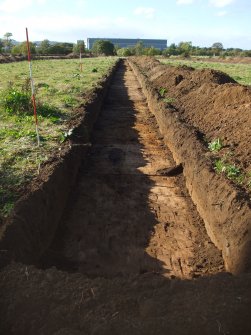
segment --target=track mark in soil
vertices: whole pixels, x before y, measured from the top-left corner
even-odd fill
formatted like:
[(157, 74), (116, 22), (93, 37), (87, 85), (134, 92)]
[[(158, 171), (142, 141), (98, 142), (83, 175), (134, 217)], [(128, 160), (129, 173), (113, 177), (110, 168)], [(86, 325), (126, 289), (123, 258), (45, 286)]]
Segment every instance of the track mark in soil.
[(176, 277), (189, 278), (225, 270), (220, 253), (211, 242), (205, 231), (204, 225), (185, 190), (181, 167), (177, 166), (177, 173), (167, 173), (175, 170), (175, 164), (169, 151), (165, 146), (154, 118), (149, 111), (139, 83), (128, 65), (123, 65), (116, 74), (101, 113), (93, 131), (92, 144), (87, 161), (81, 169), (76, 190), (64, 216), (54, 243), (41, 260), (42, 267), (48, 267), (54, 265), (61, 269), (80, 272), (92, 277), (111, 277), (150, 272), (158, 273), (170, 278)]

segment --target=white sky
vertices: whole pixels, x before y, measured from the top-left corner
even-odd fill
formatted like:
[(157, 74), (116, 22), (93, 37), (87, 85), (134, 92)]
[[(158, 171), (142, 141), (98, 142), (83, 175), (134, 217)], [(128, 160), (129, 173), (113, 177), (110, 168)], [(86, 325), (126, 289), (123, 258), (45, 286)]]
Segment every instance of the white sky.
[(111, 0), (0, 0), (0, 38), (7, 32), (13, 33), (13, 39), (20, 41), (25, 41), (25, 27), (29, 27), (29, 33), (31, 41), (47, 39), (54, 41), (65, 41), (72, 42), (89, 37), (150, 38), (163, 38), (168, 40), (168, 44), (183, 41), (191, 41), (193, 45), (210, 46), (215, 42), (222, 42), (224, 47), (236, 47), (246, 49), (251, 49), (251, 1), (247, 0), (129, 0), (123, 1)]

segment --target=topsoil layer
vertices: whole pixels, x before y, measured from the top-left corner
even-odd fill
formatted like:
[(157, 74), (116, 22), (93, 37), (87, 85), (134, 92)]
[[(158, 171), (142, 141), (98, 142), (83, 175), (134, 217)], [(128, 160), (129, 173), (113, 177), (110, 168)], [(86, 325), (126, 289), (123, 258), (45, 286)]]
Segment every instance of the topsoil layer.
[[(204, 223), (193, 204), (185, 187), (182, 166), (176, 166), (169, 150), (165, 145), (154, 116), (150, 112), (140, 84), (128, 64), (121, 65), (115, 76), (90, 138), (91, 146), (89, 150), (74, 152), (83, 155), (84, 161), (80, 169), (76, 184), (71, 193), (58, 225), (52, 229), (48, 225), (48, 235), (29, 214), (34, 214), (34, 208), (29, 208), (29, 198), (27, 198), (26, 215), (16, 218), (24, 229), (26, 245), (19, 244), (19, 236), (10, 233), (8, 246), (15, 250), (13, 261), (3, 268), (0, 274), (0, 333), (5, 334), (71, 335), (138, 334), (250, 334), (251, 278), (249, 273), (236, 277), (226, 272), (221, 253), (212, 242), (207, 234)], [(66, 192), (59, 183), (60, 179), (54, 178), (55, 187), (49, 203), (47, 197), (42, 197), (46, 212), (58, 195), (56, 189)], [(69, 184), (71, 164), (77, 158), (70, 155), (66, 165), (67, 179), (64, 183)], [(47, 189), (41, 184), (37, 198)], [(39, 240), (38, 229), (42, 231), (43, 243)], [(87, 128), (79, 126), (78, 135)], [(24, 264), (14, 262), (20, 258)], [(43, 217), (43, 213), (37, 213), (37, 217)], [(18, 248), (11, 241), (12, 237)]]

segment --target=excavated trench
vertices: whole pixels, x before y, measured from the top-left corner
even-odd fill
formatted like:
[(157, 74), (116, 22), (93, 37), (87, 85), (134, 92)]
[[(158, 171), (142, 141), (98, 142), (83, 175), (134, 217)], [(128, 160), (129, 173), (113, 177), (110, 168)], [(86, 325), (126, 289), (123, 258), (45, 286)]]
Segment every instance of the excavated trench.
[[(217, 232), (221, 240), (226, 234), (231, 243), (241, 230), (234, 230), (236, 222), (245, 229), (245, 216), (240, 205), (237, 212), (233, 200), (230, 205), (238, 215), (229, 218), (233, 225), (221, 220), (227, 211), (208, 208), (204, 213), (213, 216), (208, 227), (202, 210), (203, 221), (196, 210), (185, 186), (185, 181), (193, 200), (198, 189), (196, 204), (210, 202), (214, 189), (206, 188), (202, 178), (212, 185), (216, 181), (201, 172), (200, 155), (189, 150), (195, 145), (193, 134), (167, 127), (167, 123), (179, 125), (173, 121), (174, 115), (158, 107), (132, 64), (120, 62), (112, 79), (113, 70), (87, 109), (81, 111), (82, 118), (74, 131), (74, 135), (65, 147), (66, 153), (53, 164), (44, 167), (46, 174), (40, 176), (41, 183), (17, 204), (13, 218), (7, 229), (0, 251), (9, 262), (2, 267), (0, 274), (0, 334), (50, 335), (119, 335), (206, 334), (251, 334), (250, 316), (251, 300), (251, 273), (245, 273), (234, 276), (227, 272), (227, 261), (233, 259), (236, 265), (241, 257), (234, 258), (234, 253), (225, 254), (224, 263), (221, 253), (210, 240), (205, 228), (217, 226)], [(168, 147), (177, 149), (179, 156), (174, 158), (183, 165), (176, 166)], [(103, 98), (110, 83), (110, 88), (100, 113)], [(192, 191), (189, 177), (194, 174)], [(220, 183), (220, 197), (225, 192)], [(156, 119), (161, 128), (164, 139), (160, 134)], [(90, 147), (86, 146), (91, 131)], [(184, 138), (186, 146), (182, 146), (180, 138)]]
[(92, 133), (91, 146), (87, 158), (80, 170), (76, 186), (67, 205), (53, 243), (40, 260), (39, 266), (45, 269), (55, 265), (58, 269), (83, 273), (90, 277), (110, 277), (147, 273), (158, 273), (170, 278), (190, 278), (224, 271), (224, 266), (220, 251), (213, 244), (207, 234), (203, 223), (185, 188), (181, 166), (176, 167), (170, 152), (164, 143), (154, 116), (150, 112), (138, 81), (127, 63), (123, 63), (115, 74), (105, 102)]

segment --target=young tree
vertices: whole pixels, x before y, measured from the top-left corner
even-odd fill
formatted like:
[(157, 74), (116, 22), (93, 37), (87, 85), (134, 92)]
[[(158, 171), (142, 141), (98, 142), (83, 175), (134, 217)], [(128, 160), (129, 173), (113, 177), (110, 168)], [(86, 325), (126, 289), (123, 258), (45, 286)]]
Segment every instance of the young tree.
[(192, 49), (192, 42), (180, 42), (178, 46), (179, 52), (181, 55), (185, 57), (189, 57), (191, 53)]
[(134, 54), (137, 56), (144, 55), (145, 49), (142, 41), (140, 41), (135, 45), (134, 50)]
[(130, 48), (121, 48), (117, 50), (117, 55), (121, 57), (127, 57), (132, 55), (132, 52)]
[(159, 49), (152, 47), (148, 48), (146, 51), (146, 55), (151, 56), (161, 55), (161, 51)]
[(175, 43), (171, 43), (173, 44), (170, 44), (170, 46), (164, 50), (163, 50), (162, 54), (165, 56), (178, 55), (179, 53), (178, 47), (177, 47)]
[(49, 40), (47, 39), (43, 40), (40, 44), (40, 45), (37, 50), (39, 54), (43, 54), (44, 55), (49, 54), (50, 47), (51, 45)]
[[(22, 55), (26, 55), (28, 54), (27, 47), (27, 42), (25, 41), (13, 47), (11, 51), (12, 54), (15, 55), (21, 54)], [(29, 44), (30, 46), (30, 50), (31, 54), (35, 54), (36, 52), (36, 47), (34, 43), (30, 42)]]
[(0, 53), (3, 52), (4, 44), (2, 39), (0, 39)]
[(220, 42), (216, 42), (212, 45), (211, 49), (212, 48), (214, 55), (218, 55), (216, 56), (220, 55), (220, 54), (223, 50), (223, 44)]
[(99, 40), (95, 41), (92, 48), (92, 52), (96, 55), (106, 55), (104, 56), (114, 55), (115, 51), (114, 45), (110, 41), (104, 40)]
[(49, 54), (62, 55), (66, 55), (71, 53), (73, 48), (73, 43), (68, 43), (64, 42), (66, 43), (57, 43), (51, 46), (50, 46), (49, 50)]
[(12, 45), (12, 40), (9, 38), (13, 36), (12, 33), (8, 32), (7, 31), (4, 35), (4, 40), (3, 40), (5, 48), (5, 49), (8, 53), (10, 51), (13, 44)]

